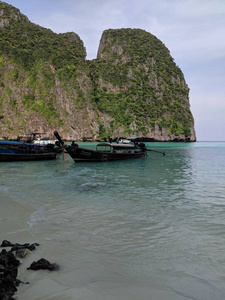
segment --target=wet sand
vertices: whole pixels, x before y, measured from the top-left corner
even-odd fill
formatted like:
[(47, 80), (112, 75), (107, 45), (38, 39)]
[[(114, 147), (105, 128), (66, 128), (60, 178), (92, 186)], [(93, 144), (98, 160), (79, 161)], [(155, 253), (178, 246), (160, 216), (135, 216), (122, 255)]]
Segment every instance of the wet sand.
[(0, 222), (0, 241), (4, 240), (8, 240), (14, 243), (18, 242), (19, 243), (25, 243), (32, 239), (32, 235), (30, 232), (30, 228), (27, 222), (29, 221), (30, 217), (34, 210), (35, 209), (27, 205), (21, 204), (12, 200), (11, 198), (1, 192), (0, 201), (1, 205)]
[[(41, 232), (37, 236), (33, 234), (28, 223), (32, 214), (35, 210), (31, 207), (14, 201), (6, 195), (1, 196), (0, 234), (1, 242), (7, 240), (13, 243), (27, 243), (40, 242), (37, 239), (43, 240), (40, 246), (25, 258), (20, 260), (21, 264), (18, 269), (18, 274), (17, 278), (24, 282), (29, 282), (29, 284), (20, 284), (14, 296), (18, 300), (32, 300), (36, 299), (43, 300), (51, 299), (60, 300), (96, 300), (120, 300), (137, 300), (141, 294), (141, 299), (161, 299), (182, 300), (189, 299), (180, 295), (176, 296), (171, 289), (160, 286), (156, 290), (155, 282), (151, 287), (147, 282), (142, 284), (134, 282), (132, 284), (128, 281), (120, 282), (115, 279), (111, 281), (106, 278), (106, 280), (98, 279), (94, 280), (87, 277), (82, 270), (73, 270), (68, 271), (62, 260), (62, 264), (59, 271), (51, 272), (46, 270), (32, 271), (27, 270), (31, 263), (43, 257), (60, 263), (60, 258), (57, 253), (52, 252), (52, 246), (46, 246), (52, 242), (44, 240)], [(71, 284), (71, 280), (74, 281), (75, 276), (76, 278), (74, 287)]]

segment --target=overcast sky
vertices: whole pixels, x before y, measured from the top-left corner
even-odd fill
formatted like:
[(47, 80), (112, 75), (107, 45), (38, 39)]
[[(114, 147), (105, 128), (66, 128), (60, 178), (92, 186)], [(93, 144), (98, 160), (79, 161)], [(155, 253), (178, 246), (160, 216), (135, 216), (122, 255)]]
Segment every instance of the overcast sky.
[(181, 68), (190, 90), (190, 100), (191, 108), (195, 121), (195, 127), (198, 141), (225, 141), (225, 0), (4, 0), (16, 7), (32, 21), (57, 33), (72, 31), (78, 34), (83, 41), (87, 52), (87, 59), (96, 58), (99, 42), (103, 31), (110, 28), (138, 28), (143, 29), (159, 38), (168, 48), (177, 65)]

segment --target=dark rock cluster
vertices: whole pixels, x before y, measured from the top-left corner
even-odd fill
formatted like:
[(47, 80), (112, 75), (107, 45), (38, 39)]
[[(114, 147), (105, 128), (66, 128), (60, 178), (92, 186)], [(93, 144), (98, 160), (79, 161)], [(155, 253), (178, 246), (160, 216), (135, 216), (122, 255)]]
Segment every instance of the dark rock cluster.
[(30, 243), (21, 244), (15, 243), (17, 244), (12, 244), (12, 243), (6, 240), (4, 240), (1, 245), (1, 247), (12, 247), (11, 250), (11, 252), (16, 251), (20, 249), (30, 249), (28, 250), (32, 251), (36, 249), (36, 246), (40, 246), (39, 245), (38, 243), (28, 244)]
[(42, 258), (36, 262), (33, 262), (30, 266), (30, 267), (26, 269), (31, 270), (35, 270), (46, 269), (50, 271), (58, 270), (58, 265), (54, 263), (52, 265), (50, 262), (43, 258)]
[[(6, 249), (2, 249), (0, 253), (0, 300), (14, 300), (13, 296), (17, 290), (17, 286), (21, 283), (25, 283), (17, 279), (18, 269), (21, 261), (16, 258), (24, 258), (27, 254), (36, 249), (39, 244), (35, 243), (31, 244), (27, 243), (23, 244), (17, 244), (19, 243), (13, 244), (5, 239), (0, 246), (3, 248), (11, 247), (11, 249), (7, 251)], [(52, 264), (44, 258), (42, 258), (36, 262), (33, 262), (27, 270), (35, 270), (46, 269), (50, 271), (58, 270), (58, 264)]]
[(0, 299), (4, 300), (13, 299), (12, 297), (17, 290), (17, 286), (18, 286), (20, 282), (17, 278), (18, 269), (17, 269), (20, 264), (20, 261), (16, 259), (15, 255), (11, 252), (4, 249), (3, 249), (0, 254)]

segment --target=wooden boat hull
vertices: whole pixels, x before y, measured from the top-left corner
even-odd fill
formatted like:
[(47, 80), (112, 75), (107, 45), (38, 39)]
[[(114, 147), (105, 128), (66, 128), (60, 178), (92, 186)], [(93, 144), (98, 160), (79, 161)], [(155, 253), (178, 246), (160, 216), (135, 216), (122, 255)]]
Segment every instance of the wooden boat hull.
[(54, 145), (49, 145), (43, 146), (37, 145), (30, 143), (25, 143), (14, 141), (0, 141), (0, 162), (17, 161), (32, 161), (49, 160), (56, 159), (57, 154), (61, 152), (61, 148), (55, 148)]
[(126, 160), (131, 159), (142, 158), (147, 156), (147, 151), (153, 151), (165, 155), (165, 152), (155, 150), (147, 149), (146, 145), (143, 143), (123, 144), (101, 143), (96, 146), (96, 150), (93, 150), (85, 148), (80, 148), (78, 144), (73, 141), (70, 146), (66, 145), (64, 141), (61, 138), (57, 131), (53, 131), (55, 136), (66, 153), (68, 153), (75, 162), (102, 162), (109, 161)]
[(144, 151), (136, 151), (138, 152), (132, 151), (99, 151), (91, 150), (84, 148), (77, 148), (70, 146), (66, 146), (66, 151), (71, 157), (75, 162), (101, 162), (112, 161), (123, 160), (141, 158), (146, 157), (146, 152)]
[(6, 153), (0, 153), (0, 162), (18, 161), (34, 161), (47, 160), (51, 160), (56, 159), (56, 153), (50, 153), (32, 154), (24, 154)]

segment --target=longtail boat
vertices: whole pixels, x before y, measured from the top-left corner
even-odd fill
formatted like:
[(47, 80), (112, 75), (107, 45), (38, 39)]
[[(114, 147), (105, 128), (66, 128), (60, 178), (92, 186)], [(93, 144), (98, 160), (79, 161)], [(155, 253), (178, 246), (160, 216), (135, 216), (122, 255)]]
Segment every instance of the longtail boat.
[[(87, 148), (78, 147), (80, 146), (76, 143), (72, 142), (71, 145), (66, 145), (64, 141), (61, 138), (57, 131), (53, 133), (58, 140), (60, 144), (64, 149), (66, 153), (68, 153), (75, 162), (101, 162), (121, 160), (134, 159), (139, 158), (143, 158), (147, 156), (147, 151), (154, 151), (154, 150), (147, 149), (144, 143), (128, 144), (119, 144), (101, 143), (96, 146), (96, 150), (92, 150)], [(165, 155), (162, 151), (161, 153)]]
[(17, 161), (26, 161), (45, 160), (49, 160), (56, 159), (57, 154), (61, 153), (61, 147), (59, 146), (60, 147), (53, 145), (38, 145), (31, 143), (26, 143), (15, 141), (7, 141), (1, 140), (0, 143), (0, 162)]

